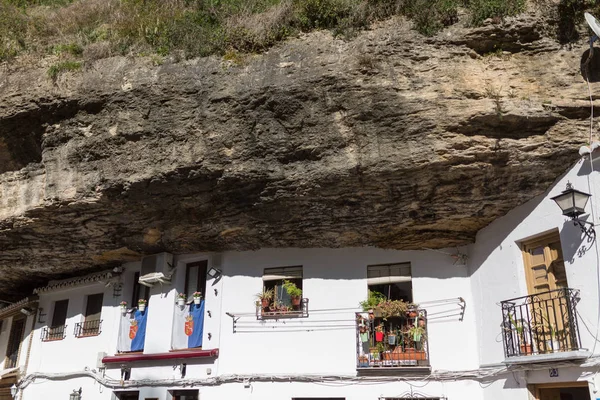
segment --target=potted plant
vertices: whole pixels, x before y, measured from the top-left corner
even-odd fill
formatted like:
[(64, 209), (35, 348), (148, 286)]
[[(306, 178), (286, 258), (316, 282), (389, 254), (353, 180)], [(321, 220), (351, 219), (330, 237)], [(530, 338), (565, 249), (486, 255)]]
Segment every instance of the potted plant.
[(386, 297), (382, 294), (378, 292), (369, 290), (367, 299), (359, 303), (359, 304), (363, 311), (369, 312), (369, 318), (374, 320), (374, 309), (382, 302), (386, 300)]
[(260, 292), (256, 295), (257, 299), (259, 299), (261, 303), (261, 307), (264, 309), (269, 307), (274, 296), (274, 290), (272, 289), (267, 290), (266, 288), (261, 292)]
[(397, 338), (396, 334), (392, 331), (391, 330), (388, 334), (387, 339), (388, 337), (388, 344), (393, 346), (396, 345), (396, 338)]
[(412, 325), (406, 332), (409, 339), (412, 339), (412, 341), (415, 345), (416, 350), (421, 350), (422, 346), (422, 342), (424, 338), (425, 334), (425, 329), (422, 327)]
[(127, 312), (127, 302), (125, 301), (121, 301), (119, 305), (120, 305), (121, 313), (123, 315), (125, 315)]
[(377, 307), (381, 311), (382, 317), (384, 320), (390, 317), (406, 315), (408, 311), (411, 304), (402, 300), (385, 300), (377, 305), (376, 309)]
[(382, 325), (378, 325), (380, 326), (377, 326), (375, 334), (376, 342), (381, 343), (379, 342), (383, 342), (384, 336), (383, 328)]
[(179, 293), (177, 297), (177, 303), (179, 307), (183, 307), (185, 306), (186, 298), (186, 294), (184, 293)]
[(525, 328), (522, 320), (518, 320), (510, 313), (508, 313), (509, 320), (512, 327), (517, 334), (517, 338), (519, 345), (520, 354), (526, 355), (533, 353), (532, 345), (526, 343)]
[(375, 361), (379, 361), (380, 359), (380, 353), (378, 347), (370, 347), (369, 350), (371, 357), (372, 360)]
[(140, 312), (144, 312), (146, 308), (147, 304), (147, 300), (143, 299), (139, 299), (138, 302), (138, 309)]
[(284, 282), (283, 286), (287, 292), (291, 299), (292, 306), (296, 307), (300, 305), (302, 296), (302, 289), (298, 288), (296, 284), (290, 281), (286, 280), (284, 280)]
[(193, 293), (193, 298), (194, 304), (199, 305), (201, 301), (202, 297), (202, 293), (197, 291)]

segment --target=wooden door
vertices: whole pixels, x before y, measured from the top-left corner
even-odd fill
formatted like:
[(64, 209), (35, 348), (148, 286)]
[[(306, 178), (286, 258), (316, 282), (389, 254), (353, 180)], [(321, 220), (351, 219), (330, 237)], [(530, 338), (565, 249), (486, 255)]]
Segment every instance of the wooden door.
[(533, 334), (538, 352), (552, 352), (569, 350), (574, 342), (571, 337), (568, 320), (570, 315), (568, 293), (559, 290), (568, 287), (559, 233), (556, 232), (523, 244), (523, 250), (529, 296), (531, 316), (527, 326)]
[(11, 368), (18, 366), (18, 360), (20, 349), (21, 343), (23, 339), (24, 335), (26, 319), (24, 317), (16, 316), (13, 319), (9, 337), (6, 356), (5, 367), (6, 369)]

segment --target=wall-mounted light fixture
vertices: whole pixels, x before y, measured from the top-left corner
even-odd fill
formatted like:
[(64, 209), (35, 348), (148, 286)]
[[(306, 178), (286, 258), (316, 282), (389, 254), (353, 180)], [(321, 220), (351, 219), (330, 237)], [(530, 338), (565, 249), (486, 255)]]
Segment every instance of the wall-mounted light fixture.
[(208, 270), (207, 274), (212, 278), (216, 279), (221, 275), (221, 271), (218, 269), (214, 267), (212, 267)]
[[(579, 216), (585, 213), (585, 207), (591, 195), (574, 189), (572, 184), (568, 182), (565, 190), (559, 195), (552, 198), (562, 210), (563, 215), (570, 217), (576, 226), (579, 226), (581, 230), (590, 241), (594, 240), (596, 235), (593, 224), (589, 222), (580, 220)], [(586, 227), (586, 223), (591, 226)]]
[(11, 395), (14, 399), (16, 396), (18, 391), (18, 387), (14, 384), (13, 384), (10, 389)]
[(81, 400), (81, 397), (82, 389), (80, 386), (79, 390), (73, 390), (73, 391), (70, 395), (70, 396), (69, 400)]
[(20, 309), (20, 312), (27, 316), (30, 316), (34, 314), (34, 310), (31, 310), (33, 309), (26, 307), (24, 307)]

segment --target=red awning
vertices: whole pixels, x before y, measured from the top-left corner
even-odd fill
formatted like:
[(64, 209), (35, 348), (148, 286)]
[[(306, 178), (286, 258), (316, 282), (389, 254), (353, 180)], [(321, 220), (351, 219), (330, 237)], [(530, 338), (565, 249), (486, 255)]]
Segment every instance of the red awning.
[(126, 363), (146, 361), (177, 359), (198, 358), (214, 358), (218, 357), (219, 349), (201, 350), (195, 349), (197, 350), (187, 350), (162, 353), (144, 354), (126, 354), (111, 356), (107, 356), (102, 359), (102, 362), (106, 364), (113, 363)]

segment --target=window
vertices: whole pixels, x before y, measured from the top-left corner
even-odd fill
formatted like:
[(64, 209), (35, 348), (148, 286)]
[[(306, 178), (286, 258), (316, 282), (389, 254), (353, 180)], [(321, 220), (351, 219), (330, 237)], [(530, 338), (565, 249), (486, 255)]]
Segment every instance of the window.
[(412, 302), (412, 272), (410, 263), (399, 263), (395, 264), (373, 265), (367, 267), (368, 286), (369, 290), (381, 293), (390, 300), (403, 300), (407, 302)]
[(18, 359), (20, 346), (23, 339), (23, 334), (24, 334), (26, 318), (24, 317), (13, 317), (12, 327), (11, 327), (8, 345), (7, 349), (5, 365), (5, 369), (12, 368), (17, 366)]
[(80, 337), (97, 335), (100, 333), (102, 304), (103, 300), (103, 292), (98, 294), (88, 295), (86, 305), (84, 317), (84, 322), (76, 324), (75, 331), (75, 336)]
[(42, 330), (42, 340), (47, 341), (57, 340), (61, 340), (65, 337), (65, 333), (68, 304), (68, 300), (55, 301), (52, 319), (51, 326)]
[(131, 307), (136, 307), (139, 299), (144, 299), (148, 301), (149, 299), (149, 287), (140, 284), (139, 281), (140, 273), (136, 272), (134, 275), (134, 279), (132, 295)]
[(526, 276), (529, 294), (532, 295), (568, 287), (566, 274), (559, 233), (556, 232), (531, 241), (523, 243), (523, 252), (526, 271)]
[(207, 266), (208, 262), (206, 261), (195, 262), (186, 265), (185, 295), (187, 295), (188, 301), (193, 299), (192, 298), (193, 293), (197, 291), (202, 293), (202, 297), (205, 297), (206, 286), (206, 282)]
[(138, 400), (139, 398), (139, 391), (118, 391), (113, 393), (113, 400)]
[(173, 390), (175, 391), (171, 391), (172, 399), (173, 400), (198, 400), (199, 398), (199, 391), (197, 390)]
[(292, 304), (292, 300), (284, 286), (284, 282), (288, 281), (296, 285), (298, 289), (302, 290), (302, 266), (295, 266), (291, 267), (269, 268), (264, 269), (263, 282), (265, 291), (273, 290), (273, 298), (272, 305), (276, 307), (285, 307), (295, 309), (300, 305), (298, 304)]

